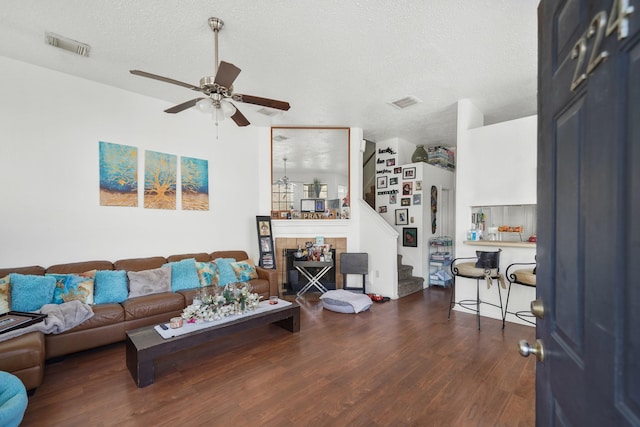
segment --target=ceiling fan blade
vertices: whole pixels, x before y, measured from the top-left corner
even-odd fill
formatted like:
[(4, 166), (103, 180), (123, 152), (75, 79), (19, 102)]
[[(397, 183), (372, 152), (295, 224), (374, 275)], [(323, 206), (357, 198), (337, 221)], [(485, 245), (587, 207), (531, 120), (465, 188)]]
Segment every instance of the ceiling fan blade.
[(248, 120), (236, 107), (236, 111), (231, 117), (231, 118), (238, 126), (243, 127), (249, 125), (250, 123)]
[(230, 89), (233, 83), (241, 71), (241, 69), (230, 63), (223, 61), (221, 61), (217, 72), (215, 78), (214, 82), (219, 85), (225, 88)]
[(290, 105), (288, 102), (276, 100), (254, 96), (241, 94), (234, 94), (232, 98), (236, 101), (277, 109), (286, 111), (290, 109)]
[(173, 114), (178, 113), (192, 107), (196, 105), (197, 102), (205, 98), (199, 97), (201, 98), (196, 98), (172, 107), (163, 111), (167, 113)]
[(169, 83), (187, 88), (196, 91), (202, 91), (201, 88), (193, 85), (176, 80), (139, 70), (130, 70), (130, 73), (136, 75), (153, 79)]

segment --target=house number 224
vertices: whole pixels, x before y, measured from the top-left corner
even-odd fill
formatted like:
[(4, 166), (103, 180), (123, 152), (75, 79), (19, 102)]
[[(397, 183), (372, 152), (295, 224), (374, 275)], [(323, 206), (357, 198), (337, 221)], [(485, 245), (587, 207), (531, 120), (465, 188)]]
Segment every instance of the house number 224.
[[(609, 52), (601, 50), (601, 44), (604, 36), (610, 36), (617, 28), (618, 40), (628, 37), (628, 16), (634, 11), (634, 7), (629, 5), (629, 0), (614, 0), (608, 21), (606, 11), (599, 11), (592, 20), (588, 28), (578, 40), (571, 51), (571, 59), (577, 59), (576, 66), (570, 88), (573, 92), (607, 57)], [(585, 61), (587, 53), (587, 46), (589, 39), (595, 37), (587, 64), (585, 69)]]

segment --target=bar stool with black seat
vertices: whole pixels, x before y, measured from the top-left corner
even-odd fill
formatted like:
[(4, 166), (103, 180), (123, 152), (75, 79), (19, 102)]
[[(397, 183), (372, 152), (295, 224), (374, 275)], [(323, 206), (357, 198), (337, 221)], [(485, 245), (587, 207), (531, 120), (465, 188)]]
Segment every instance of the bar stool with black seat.
[[(535, 261), (530, 263), (513, 263), (509, 265), (505, 271), (506, 276), (509, 283), (507, 296), (503, 318), (503, 330), (504, 328), (507, 314), (511, 314), (522, 320), (531, 324), (536, 325), (535, 321), (529, 320), (535, 316), (528, 310), (524, 310), (513, 312), (508, 312), (508, 304), (512, 285), (515, 284), (535, 288), (536, 286), (536, 265)], [(533, 266), (533, 268), (520, 268), (524, 266)]]
[[(455, 258), (450, 265), (453, 278), (450, 300), (448, 318), (449, 320), (452, 308), (457, 304), (466, 309), (475, 312), (477, 316), (478, 330), (480, 330), (480, 304), (485, 304), (500, 308), (503, 317), (503, 309), (501, 293), (501, 287), (506, 288), (502, 275), (500, 274), (499, 265), (501, 249), (497, 251), (488, 252), (484, 251), (476, 251), (476, 257), (467, 257)], [(462, 277), (476, 280), (476, 300), (471, 299), (455, 301), (456, 277)], [(484, 279), (489, 289), (495, 279), (499, 282), (497, 286), (498, 290), (499, 304), (480, 300), (479, 282)]]

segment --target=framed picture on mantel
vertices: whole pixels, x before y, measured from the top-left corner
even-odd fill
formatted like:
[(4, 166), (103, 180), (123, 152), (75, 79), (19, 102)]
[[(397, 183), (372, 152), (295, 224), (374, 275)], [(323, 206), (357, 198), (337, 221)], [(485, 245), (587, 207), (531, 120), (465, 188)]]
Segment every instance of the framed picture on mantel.
[(260, 253), (259, 266), (268, 269), (275, 269), (275, 261), (273, 240), (270, 216), (256, 216), (257, 231), (258, 235), (259, 253)]

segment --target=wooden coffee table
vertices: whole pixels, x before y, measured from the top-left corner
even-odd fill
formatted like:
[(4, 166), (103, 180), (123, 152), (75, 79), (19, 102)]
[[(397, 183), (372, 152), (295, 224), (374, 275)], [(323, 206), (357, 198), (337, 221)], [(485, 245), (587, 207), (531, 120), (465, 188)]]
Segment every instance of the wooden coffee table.
[(165, 339), (154, 329), (155, 325), (135, 329), (126, 332), (126, 358), (127, 366), (138, 387), (144, 387), (153, 383), (154, 379), (154, 363), (157, 358), (169, 355), (207, 343), (217, 338), (263, 325), (273, 323), (292, 332), (300, 332), (300, 307), (296, 302), (261, 313), (245, 315), (222, 324), (195, 331), (187, 334)]

